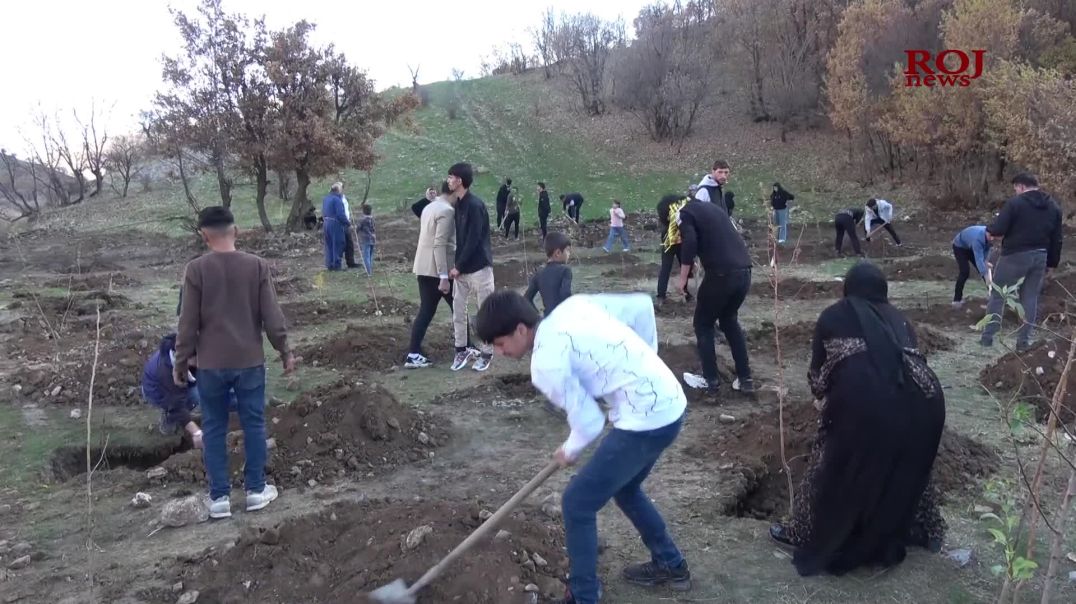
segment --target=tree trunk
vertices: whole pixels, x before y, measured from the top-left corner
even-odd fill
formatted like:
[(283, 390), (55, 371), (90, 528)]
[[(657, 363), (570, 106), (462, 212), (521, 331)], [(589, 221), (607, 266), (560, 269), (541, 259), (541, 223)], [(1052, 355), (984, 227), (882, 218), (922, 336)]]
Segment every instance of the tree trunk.
[(296, 190), (293, 197), (292, 207), (287, 220), (286, 229), (289, 232), (295, 232), (300, 230), (303, 225), (303, 217), (312, 204), (307, 197), (307, 190), (310, 183), (310, 175), (304, 170), (298, 169), (295, 171), (296, 179)]
[(200, 211), (199, 205), (197, 200), (193, 194), (190, 188), (188, 179), (184, 165), (182, 148), (177, 151), (177, 160), (178, 168), (186, 199), (189, 206), (193, 209), (196, 214)]
[(217, 177), (222, 203), (225, 208), (230, 208), (232, 201), (231, 191), (232, 183), (228, 178), (224, 166), (223, 154), (214, 154), (213, 161), (216, 171)]
[(80, 172), (76, 172), (75, 177), (78, 184), (78, 189), (79, 191), (77, 199), (73, 201), (70, 205), (74, 205), (82, 202), (85, 198), (86, 184), (84, 175)]
[(101, 193), (103, 180), (103, 172), (99, 169), (92, 172), (95, 178), (95, 188), (94, 192), (90, 194), (90, 198), (95, 197)]
[(261, 223), (265, 231), (269, 233), (273, 231), (266, 209), (265, 200), (267, 195), (268, 181), (268, 169), (267, 162), (264, 158), (260, 158), (255, 164), (256, 194), (256, 205)]

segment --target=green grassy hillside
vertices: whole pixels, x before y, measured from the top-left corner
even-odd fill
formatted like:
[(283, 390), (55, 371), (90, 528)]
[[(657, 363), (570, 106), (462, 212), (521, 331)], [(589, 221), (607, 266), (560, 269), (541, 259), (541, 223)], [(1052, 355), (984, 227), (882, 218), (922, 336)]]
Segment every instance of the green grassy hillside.
[[(536, 182), (547, 182), (556, 214), (560, 210), (556, 195), (577, 190), (585, 196), (584, 219), (605, 217), (612, 199), (620, 199), (628, 211), (650, 210), (664, 193), (684, 192), (688, 184), (697, 180), (704, 161), (691, 172), (671, 168), (673, 151), (665, 146), (654, 146), (633, 158), (620, 157), (612, 145), (596, 144), (594, 134), (581, 132), (591, 118), (569, 113), (564, 107), (563, 82), (503, 76), (459, 82), (442, 82), (428, 85), (429, 104), (413, 113), (413, 128), (395, 128), (376, 143), (380, 160), (373, 172), (369, 199), (376, 215), (403, 210), (422, 194), (426, 186), (439, 183), (452, 163), (467, 160), (479, 169), (473, 191), (492, 206), (501, 178), (511, 175), (523, 198), (523, 225), (536, 224)], [(149, 192), (133, 192), (127, 200), (110, 199), (88, 202), (95, 211), (78, 208), (49, 211), (46, 220), (89, 231), (128, 223), (142, 230), (179, 233), (181, 222), (172, 219), (189, 214), (180, 183), (160, 182)], [(775, 156), (765, 161), (735, 161), (731, 189), (738, 195), (738, 214), (761, 214), (763, 204), (742, 202), (748, 194), (757, 199), (760, 183), (773, 181), (774, 165), (782, 163)], [(353, 203), (361, 199), (366, 174), (348, 170), (313, 182), (308, 192), (316, 208), (331, 182), (342, 178)], [(259, 226), (253, 201), (254, 189), (247, 178), (237, 175), (232, 204), (240, 225), (252, 228)], [(203, 206), (219, 200), (215, 179), (207, 174), (195, 178), (193, 189)], [(290, 202), (277, 199), (272, 185), (267, 203), (271, 221), (280, 225), (286, 218)], [(643, 135), (635, 135), (628, 128), (614, 125), (621, 137), (642, 146), (650, 143)], [(810, 205), (814, 195), (814, 183), (799, 182), (799, 199)], [(540, 118), (534, 104), (539, 95), (547, 113)], [(712, 152), (696, 145), (706, 158)], [(450, 107), (455, 109), (455, 118), (450, 117)], [(104, 203), (109, 209), (97, 211)]]

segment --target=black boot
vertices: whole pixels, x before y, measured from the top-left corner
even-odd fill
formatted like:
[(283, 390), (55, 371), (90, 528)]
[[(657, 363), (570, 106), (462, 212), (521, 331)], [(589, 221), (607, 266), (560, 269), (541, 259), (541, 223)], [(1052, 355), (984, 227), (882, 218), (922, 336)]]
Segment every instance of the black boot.
[(687, 562), (683, 561), (677, 568), (664, 568), (651, 561), (629, 566), (622, 571), (622, 576), (627, 581), (637, 585), (648, 586), (667, 585), (675, 591), (687, 591), (692, 588), (691, 577)]

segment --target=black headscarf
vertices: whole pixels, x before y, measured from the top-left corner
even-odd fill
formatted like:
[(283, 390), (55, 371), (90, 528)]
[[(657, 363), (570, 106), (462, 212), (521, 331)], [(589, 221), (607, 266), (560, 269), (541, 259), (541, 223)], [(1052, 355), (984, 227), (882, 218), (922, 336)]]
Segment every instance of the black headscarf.
[(853, 266), (846, 275), (844, 281), (844, 298), (851, 306), (860, 324), (871, 360), (879, 377), (887, 383), (903, 385), (904, 379), (903, 346), (907, 338), (905, 326), (895, 322), (895, 314), (888, 311), (888, 286), (885, 276), (877, 266), (868, 262), (860, 262)]

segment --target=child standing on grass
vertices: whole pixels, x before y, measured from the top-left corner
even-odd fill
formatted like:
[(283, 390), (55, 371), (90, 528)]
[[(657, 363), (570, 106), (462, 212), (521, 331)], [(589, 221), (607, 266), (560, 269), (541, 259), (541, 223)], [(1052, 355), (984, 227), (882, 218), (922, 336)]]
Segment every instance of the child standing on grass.
[(630, 246), (624, 225), (625, 213), (619, 200), (614, 200), (610, 212), (610, 232), (606, 243), (603, 249), (606, 253), (610, 253), (615, 239), (620, 238), (624, 252), (630, 251)]
[(363, 203), (362, 210), (363, 217), (359, 223), (360, 239), (363, 263), (367, 274), (371, 276), (373, 265), (373, 254), (376, 241), (374, 220), (372, 216), (372, 206)]
[(547, 235), (544, 243), (547, 256), (547, 264), (533, 275), (525, 295), (526, 299), (533, 305), (536, 294), (541, 294), (544, 311), (544, 315), (548, 316), (560, 303), (571, 296), (572, 274), (571, 270), (567, 265), (570, 255), (571, 244), (569, 238), (562, 232), (552, 232)]

